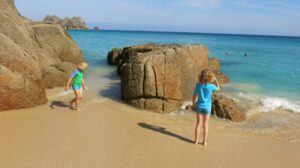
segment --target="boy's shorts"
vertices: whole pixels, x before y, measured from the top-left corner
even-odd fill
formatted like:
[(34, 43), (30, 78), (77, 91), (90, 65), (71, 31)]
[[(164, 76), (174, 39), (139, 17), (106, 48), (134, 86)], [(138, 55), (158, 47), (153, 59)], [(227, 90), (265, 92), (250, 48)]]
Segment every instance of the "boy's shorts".
[(196, 106), (195, 112), (196, 111), (198, 113), (200, 113), (206, 115), (210, 115), (211, 113), (211, 109), (203, 108)]
[(73, 85), (72, 87), (74, 91), (77, 91), (81, 89), (81, 86), (79, 85)]

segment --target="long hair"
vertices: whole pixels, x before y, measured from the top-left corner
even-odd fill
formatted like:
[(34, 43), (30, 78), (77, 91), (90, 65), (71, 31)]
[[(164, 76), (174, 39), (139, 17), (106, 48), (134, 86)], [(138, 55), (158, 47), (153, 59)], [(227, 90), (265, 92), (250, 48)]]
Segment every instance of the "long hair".
[(199, 82), (202, 84), (206, 84), (212, 82), (212, 81), (214, 77), (214, 75), (212, 71), (208, 69), (205, 69), (200, 73), (199, 78)]

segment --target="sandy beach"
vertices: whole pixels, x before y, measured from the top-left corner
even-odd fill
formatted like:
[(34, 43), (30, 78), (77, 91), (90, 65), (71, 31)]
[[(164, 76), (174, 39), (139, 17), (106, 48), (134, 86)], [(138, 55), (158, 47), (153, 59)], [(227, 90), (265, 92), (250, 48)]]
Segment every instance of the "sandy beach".
[(215, 118), (211, 118), (208, 146), (196, 145), (192, 143), (194, 131), (194, 119), (173, 115), (163, 115), (135, 109), (115, 99), (105, 97), (99, 98), (85, 98), (82, 103), (80, 111), (73, 111), (68, 108), (66, 103), (72, 94), (66, 96), (54, 97), (45, 105), (30, 109), (18, 110), (0, 113), (0, 132), (1, 136), (0, 145), (0, 165), (4, 168), (81, 168), (108, 167), (112, 168), (119, 167), (160, 167), (164, 168), (169, 167), (175, 168), (188, 167), (276, 167), (285, 167), (294, 168), (299, 167), (300, 161), (300, 142), (283, 140), (265, 135), (255, 134), (244, 131), (230, 122)]

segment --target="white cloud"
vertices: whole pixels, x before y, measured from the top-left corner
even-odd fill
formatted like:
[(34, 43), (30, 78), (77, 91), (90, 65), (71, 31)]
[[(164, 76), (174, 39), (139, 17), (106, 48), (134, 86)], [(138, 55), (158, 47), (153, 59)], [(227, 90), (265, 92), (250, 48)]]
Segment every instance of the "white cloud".
[(197, 8), (203, 8), (212, 7), (216, 7), (220, 5), (220, 0), (181, 0), (184, 5)]

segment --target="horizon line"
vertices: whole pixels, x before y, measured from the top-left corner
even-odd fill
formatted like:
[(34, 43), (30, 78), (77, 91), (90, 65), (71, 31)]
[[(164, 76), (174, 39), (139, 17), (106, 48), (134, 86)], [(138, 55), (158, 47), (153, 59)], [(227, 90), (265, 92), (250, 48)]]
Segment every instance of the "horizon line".
[[(231, 33), (217, 33), (209, 32), (203, 33), (205, 32), (199, 32), (179, 31), (175, 31), (157, 30), (140, 30), (122, 29), (101, 29), (101, 26), (100, 29), (94, 31), (119, 31), (136, 32), (141, 32), (158, 33), (173, 33), (190, 34), (199, 34), (216, 35), (228, 35), (245, 36), (258, 36), (275, 37), (281, 37), (296, 38), (300, 38), (300, 36), (294, 35), (281, 35), (275, 34), (277, 35), (265, 34), (249, 34)], [(95, 30), (92, 28), (90, 28), (86, 30)], [(69, 29), (72, 30), (81, 30), (79, 29)], [(99, 26), (95, 26), (93, 27), (97, 27)]]

